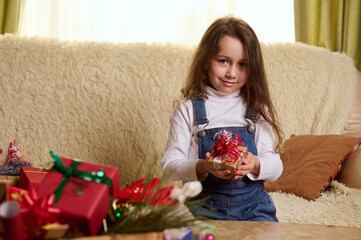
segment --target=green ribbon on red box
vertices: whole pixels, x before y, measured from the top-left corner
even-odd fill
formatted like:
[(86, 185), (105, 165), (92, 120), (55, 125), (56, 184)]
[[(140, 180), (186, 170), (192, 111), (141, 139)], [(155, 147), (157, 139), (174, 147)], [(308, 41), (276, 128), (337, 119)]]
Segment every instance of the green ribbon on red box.
[(55, 195), (55, 199), (54, 203), (56, 204), (60, 198), (60, 197), (69, 178), (69, 177), (73, 177), (82, 179), (86, 181), (90, 181), (98, 183), (102, 183), (110, 187), (111, 183), (112, 183), (112, 179), (107, 177), (103, 169), (101, 169), (97, 172), (88, 172), (75, 169), (83, 162), (81, 162), (73, 159), (71, 166), (69, 167), (64, 166), (62, 159), (57, 155), (54, 152), (50, 151), (50, 155), (55, 160), (54, 165), (51, 170), (52, 171), (58, 172), (63, 174), (64, 176), (61, 181), (61, 182), (57, 188), (54, 193)]

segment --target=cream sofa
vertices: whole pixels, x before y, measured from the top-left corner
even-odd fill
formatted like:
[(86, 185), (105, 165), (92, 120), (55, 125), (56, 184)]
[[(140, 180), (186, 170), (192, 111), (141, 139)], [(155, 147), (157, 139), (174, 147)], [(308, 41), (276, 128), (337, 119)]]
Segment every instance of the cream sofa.
[[(98, 42), (72, 42), (34, 37), (24, 37), (8, 34), (0, 36), (0, 148), (6, 150), (12, 140), (16, 140), (22, 153), (30, 158), (33, 165), (37, 166), (51, 161), (49, 150), (53, 151), (60, 155), (118, 167), (122, 186), (129, 184), (143, 176), (151, 169), (155, 177), (161, 173), (158, 162), (164, 151), (169, 129), (169, 118), (173, 108), (173, 100), (180, 96), (180, 92), (194, 48), (175, 44), (162, 44)], [(327, 50), (298, 43), (276, 44), (261, 44), (271, 93), (286, 139), (292, 134), (339, 134), (349, 132), (361, 131), (360, 116), (360, 102), (356, 102), (356, 93), (361, 94), (360, 80), (356, 91), (357, 73), (350, 58), (342, 54), (332, 53)], [(309, 201), (290, 194), (279, 192), (270, 193), (278, 209), (278, 217), (281, 222), (328, 224), (343, 226), (361, 227), (361, 189), (351, 188), (335, 180), (330, 189), (315, 201)], [(2, 163), (6, 161), (7, 155), (5, 150), (0, 156)]]

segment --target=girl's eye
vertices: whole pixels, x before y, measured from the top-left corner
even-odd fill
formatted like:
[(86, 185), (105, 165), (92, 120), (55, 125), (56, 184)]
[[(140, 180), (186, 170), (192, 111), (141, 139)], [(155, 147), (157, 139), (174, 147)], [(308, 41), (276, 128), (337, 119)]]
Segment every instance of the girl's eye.
[(246, 68), (247, 67), (247, 63), (246, 62), (243, 62), (239, 63), (239, 66), (242, 68)]
[(223, 64), (227, 64), (228, 62), (229, 61), (225, 59), (221, 59), (220, 58), (219, 63)]

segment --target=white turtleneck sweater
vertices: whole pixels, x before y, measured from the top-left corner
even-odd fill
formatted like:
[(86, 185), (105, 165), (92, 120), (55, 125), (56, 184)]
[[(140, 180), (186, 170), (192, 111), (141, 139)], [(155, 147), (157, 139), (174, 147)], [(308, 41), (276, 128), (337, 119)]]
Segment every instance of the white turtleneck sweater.
[[(194, 112), (191, 100), (184, 100), (179, 102), (170, 119), (170, 130), (166, 150), (164, 156), (161, 161), (164, 173), (171, 173), (171, 180), (193, 181), (197, 180), (196, 169), (196, 164), (198, 160), (198, 141), (197, 132), (205, 126), (203, 125), (197, 127), (194, 123)], [(248, 126), (244, 117), (245, 115), (246, 107), (244, 102), (238, 91), (231, 93), (222, 93), (210, 87), (206, 87), (206, 93), (209, 99), (205, 99), (205, 106), (209, 123), (206, 127), (207, 129), (220, 127), (241, 126)], [(260, 162), (260, 174), (257, 176), (251, 173), (247, 175), (251, 180), (275, 181), (281, 174), (283, 170), (283, 165), (279, 155), (274, 149), (275, 136), (270, 125), (264, 119), (259, 119), (256, 124), (255, 142)]]

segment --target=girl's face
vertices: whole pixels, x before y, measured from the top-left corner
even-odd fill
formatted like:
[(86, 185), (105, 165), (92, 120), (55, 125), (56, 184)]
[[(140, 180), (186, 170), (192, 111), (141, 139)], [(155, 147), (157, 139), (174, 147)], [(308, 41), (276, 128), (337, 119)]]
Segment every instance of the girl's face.
[(240, 90), (242, 86), (246, 83), (247, 79), (247, 67), (248, 61), (246, 57), (245, 49), (241, 41), (237, 38), (226, 35), (220, 38), (219, 46), (219, 50), (217, 54), (210, 60), (208, 67), (208, 76), (211, 84), (214, 88), (220, 92), (227, 93), (231, 93)]

